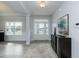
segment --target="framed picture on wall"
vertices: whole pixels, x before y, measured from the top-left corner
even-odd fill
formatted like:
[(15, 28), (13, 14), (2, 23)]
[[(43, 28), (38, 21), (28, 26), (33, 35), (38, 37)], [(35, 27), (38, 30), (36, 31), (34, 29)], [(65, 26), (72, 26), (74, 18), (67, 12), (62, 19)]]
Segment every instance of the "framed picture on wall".
[(69, 14), (67, 14), (63, 16), (58, 19), (58, 33), (64, 35), (69, 35)]

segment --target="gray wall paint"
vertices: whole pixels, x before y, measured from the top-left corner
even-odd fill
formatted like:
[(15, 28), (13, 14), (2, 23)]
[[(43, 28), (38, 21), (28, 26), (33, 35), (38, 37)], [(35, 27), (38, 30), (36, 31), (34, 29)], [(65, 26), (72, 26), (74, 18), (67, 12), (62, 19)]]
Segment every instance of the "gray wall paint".
[[(30, 40), (33, 40), (33, 32), (34, 30), (33, 30), (33, 19), (48, 19), (49, 20), (49, 28), (50, 28), (49, 32), (50, 31), (50, 33), (49, 33), (49, 39), (50, 39), (51, 29), (52, 27), (51, 27), (51, 21), (52, 21), (51, 16), (45, 16), (43, 15), (43, 16), (42, 15), (36, 16), (36, 15), (32, 15), (32, 16), (24, 15), (22, 16), (22, 15), (13, 15), (13, 14), (9, 14), (7, 15), (7, 14), (2, 14), (2, 15), (0, 15), (0, 30), (5, 30), (5, 22), (9, 21), (16, 22), (19, 21), (20, 22), (20, 21), (23, 22), (23, 28), (22, 29), (23, 29), (23, 35), (22, 36), (9, 35), (5, 36), (5, 39), (6, 41), (26, 41), (28, 44)], [(27, 19), (29, 19), (29, 27), (28, 27), (28, 20)], [(29, 27), (30, 27), (30, 28)], [(29, 28), (29, 29), (28, 29)], [(30, 29), (30, 30), (29, 30)]]
[[(72, 57), (75, 58), (79, 58), (79, 26), (74, 25), (77, 23), (79, 23), (79, 7), (78, 9), (79, 5), (79, 2), (77, 1), (78, 2), (72, 1), (74, 2), (64, 2), (62, 6), (57, 10), (53, 16), (53, 24), (56, 23), (57, 25), (57, 19), (65, 15), (65, 14), (69, 14), (69, 35), (72, 39)], [(52, 29), (53, 31), (53, 28)]]
[(1, 16), (0, 17), (0, 30), (5, 30), (5, 22), (9, 21), (12, 22), (22, 22), (23, 24), (22, 31), (23, 29), (23, 35), (19, 35), (21, 36), (17, 35), (18, 36), (13, 35), (6, 35), (5, 37), (5, 41), (26, 41), (25, 36), (26, 32), (25, 34), (26, 30), (26, 17), (24, 16), (12, 15), (14, 16), (10, 15), (6, 16), (8, 15), (3, 15)]

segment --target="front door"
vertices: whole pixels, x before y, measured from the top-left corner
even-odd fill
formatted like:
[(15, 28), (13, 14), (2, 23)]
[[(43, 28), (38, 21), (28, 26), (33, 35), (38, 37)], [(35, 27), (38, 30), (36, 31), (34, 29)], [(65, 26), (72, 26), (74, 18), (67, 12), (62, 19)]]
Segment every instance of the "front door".
[(34, 23), (34, 27), (33, 30), (34, 28), (33, 36), (33, 40), (48, 40), (49, 38), (49, 23), (48, 19), (36, 19), (32, 22)]

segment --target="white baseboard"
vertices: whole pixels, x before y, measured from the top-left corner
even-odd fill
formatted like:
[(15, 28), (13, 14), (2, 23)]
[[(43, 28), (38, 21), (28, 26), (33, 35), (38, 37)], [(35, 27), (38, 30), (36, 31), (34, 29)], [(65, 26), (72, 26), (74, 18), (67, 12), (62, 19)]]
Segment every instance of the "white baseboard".
[(26, 45), (30, 45), (30, 42), (26, 42)]

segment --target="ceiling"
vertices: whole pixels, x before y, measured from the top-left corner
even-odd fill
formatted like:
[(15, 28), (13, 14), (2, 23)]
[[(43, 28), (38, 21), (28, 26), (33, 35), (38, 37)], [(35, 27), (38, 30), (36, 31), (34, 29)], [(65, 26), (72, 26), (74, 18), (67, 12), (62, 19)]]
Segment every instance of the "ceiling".
[(46, 7), (44, 8), (40, 8), (40, 7), (37, 1), (4, 1), (2, 2), (1, 0), (0, 5), (0, 12), (7, 13), (17, 13), (24, 14), (29, 13), (33, 15), (50, 15), (54, 13), (57, 9), (58, 7), (59, 9), (59, 6), (64, 2), (60, 1), (47, 1), (46, 3)]

